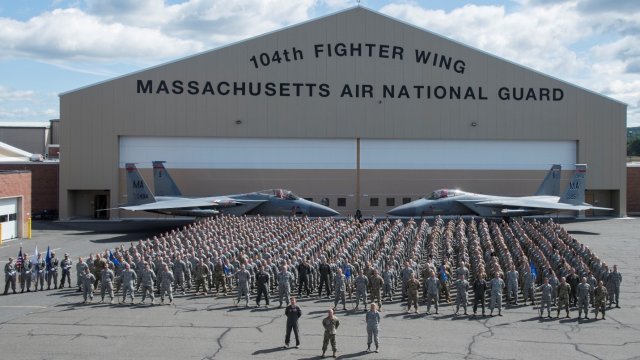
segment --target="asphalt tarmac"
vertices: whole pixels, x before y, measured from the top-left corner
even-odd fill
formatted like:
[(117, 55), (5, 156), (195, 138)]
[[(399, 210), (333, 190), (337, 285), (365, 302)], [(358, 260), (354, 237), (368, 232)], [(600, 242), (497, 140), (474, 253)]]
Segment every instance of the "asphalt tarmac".
[[(321, 321), (332, 304), (329, 300), (301, 299), (299, 303), (304, 314), (300, 320), (301, 348), (283, 349), (285, 322), (284, 312), (273, 299), (269, 308), (235, 308), (232, 297), (177, 295), (172, 305), (153, 306), (135, 305), (81, 304), (81, 295), (72, 288), (4, 296), (0, 296), (0, 359), (91, 359), (96, 358), (175, 359), (315, 359), (320, 357), (323, 331)], [(563, 225), (575, 238), (589, 246), (610, 265), (617, 264), (622, 274), (621, 308), (608, 311), (605, 320), (576, 320), (577, 312), (574, 308), (571, 319), (538, 319), (537, 308), (529, 306), (507, 307), (501, 317), (454, 317), (452, 307), (441, 306), (439, 315), (425, 316), (423, 306), (419, 314), (406, 314), (399, 301), (383, 305), (380, 338), (380, 353), (366, 353), (366, 336), (364, 312), (337, 311), (341, 324), (337, 334), (338, 358), (391, 359), (640, 359), (640, 219), (610, 219), (598, 221), (568, 223)], [(31, 254), (36, 243), (40, 252), (51, 246), (60, 258), (68, 251), (76, 263), (77, 257), (112, 247), (184, 225), (184, 221), (169, 222), (152, 221), (97, 222), (78, 223), (44, 222), (34, 224), (34, 239), (8, 242), (0, 247), (0, 266), (11, 256), (16, 257), (21, 242), (24, 250)], [(75, 285), (75, 266), (71, 279)]]

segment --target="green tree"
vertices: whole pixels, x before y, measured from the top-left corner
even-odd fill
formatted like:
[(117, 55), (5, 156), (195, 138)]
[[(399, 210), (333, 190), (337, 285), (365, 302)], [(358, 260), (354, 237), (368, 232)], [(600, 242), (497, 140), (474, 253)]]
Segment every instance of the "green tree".
[(640, 156), (640, 138), (636, 138), (636, 139), (628, 143), (627, 150), (627, 155), (630, 156)]

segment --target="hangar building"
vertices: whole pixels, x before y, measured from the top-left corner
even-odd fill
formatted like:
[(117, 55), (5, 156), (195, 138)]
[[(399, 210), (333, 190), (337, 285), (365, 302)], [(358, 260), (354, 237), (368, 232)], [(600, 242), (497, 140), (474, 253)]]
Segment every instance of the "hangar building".
[[(627, 105), (362, 7), (357, 7), (190, 57), (61, 94), (60, 217), (64, 219), (96, 216), (95, 209), (112, 208), (126, 201), (124, 164), (135, 161), (151, 187), (151, 160), (163, 160), (185, 195), (196, 196), (242, 193), (271, 188), (286, 188), (301, 196), (327, 204), (347, 216), (359, 208), (366, 215), (382, 215), (391, 208), (447, 186), (475, 192), (514, 195), (532, 194), (553, 162), (563, 164), (563, 187), (567, 185), (573, 163), (588, 163), (587, 202), (615, 208), (620, 216), (626, 212), (625, 130)], [(117, 218), (132, 215), (113, 210), (104, 217)]]

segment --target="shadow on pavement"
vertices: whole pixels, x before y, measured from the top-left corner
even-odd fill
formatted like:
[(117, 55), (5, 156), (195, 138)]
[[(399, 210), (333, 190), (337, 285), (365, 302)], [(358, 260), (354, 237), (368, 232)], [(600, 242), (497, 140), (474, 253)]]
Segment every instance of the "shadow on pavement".
[(275, 352), (284, 351), (288, 350), (288, 348), (284, 348), (281, 346), (277, 347), (274, 347), (274, 348), (258, 350), (252, 353), (252, 355), (257, 355), (274, 353)]
[(570, 234), (588, 235), (600, 235), (600, 233), (591, 232), (585, 231), (572, 230), (567, 232)]
[(364, 350), (362, 351), (346, 354), (338, 354), (337, 358), (340, 359), (347, 359), (364, 356), (364, 355), (368, 354), (367, 351)]

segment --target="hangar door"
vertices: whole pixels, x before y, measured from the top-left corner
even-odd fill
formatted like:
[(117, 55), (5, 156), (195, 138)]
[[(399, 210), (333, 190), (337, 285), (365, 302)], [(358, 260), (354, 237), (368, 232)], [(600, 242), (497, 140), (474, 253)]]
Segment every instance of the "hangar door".
[(17, 219), (18, 207), (18, 198), (5, 198), (0, 200), (0, 223), (2, 231), (0, 235), (2, 240), (10, 239), (18, 237), (18, 223)]
[(152, 160), (164, 160), (175, 168), (226, 169), (355, 169), (356, 145), (355, 139), (307, 139), (285, 138), (196, 138), (174, 137), (144, 137), (126, 136), (120, 138), (120, 167), (124, 168), (124, 163), (133, 162), (140, 168), (150, 168)]

